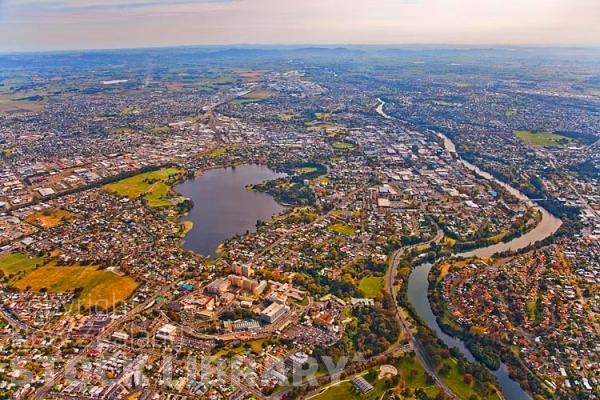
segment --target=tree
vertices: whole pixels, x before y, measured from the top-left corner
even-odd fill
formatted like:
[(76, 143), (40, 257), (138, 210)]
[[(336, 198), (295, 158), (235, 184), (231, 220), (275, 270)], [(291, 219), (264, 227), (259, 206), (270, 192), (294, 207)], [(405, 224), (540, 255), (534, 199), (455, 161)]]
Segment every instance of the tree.
[(469, 373), (465, 373), (463, 378), (463, 382), (468, 385), (471, 385), (473, 381), (473, 376)]

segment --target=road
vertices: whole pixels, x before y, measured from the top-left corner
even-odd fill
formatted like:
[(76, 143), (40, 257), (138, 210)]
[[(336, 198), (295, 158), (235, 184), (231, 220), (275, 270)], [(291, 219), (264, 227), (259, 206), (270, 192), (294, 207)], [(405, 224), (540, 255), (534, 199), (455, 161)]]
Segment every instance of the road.
[(410, 324), (406, 320), (399, 305), (397, 305), (397, 294), (393, 287), (399, 263), (402, 258), (406, 253), (419, 246), (434, 243), (439, 243), (444, 237), (443, 231), (438, 226), (436, 236), (429, 241), (411, 246), (402, 248), (393, 253), (389, 258), (389, 265), (386, 273), (385, 286), (386, 290), (391, 294), (396, 306), (396, 317), (398, 321), (404, 328), (417, 357), (425, 369), (433, 378), (438, 386), (444, 389), (445, 392), (453, 398), (459, 398), (444, 383), (439, 377), (435, 368), (430, 358), (420, 342), (412, 333)]
[[(32, 399), (37, 400), (44, 399), (58, 381), (64, 376), (67, 371), (72, 371), (74, 366), (78, 364), (86, 355), (90, 349), (97, 345), (100, 340), (109, 337), (122, 326), (122, 324), (140, 312), (149, 304), (154, 300), (149, 300), (144, 303), (139, 304), (121, 317), (120, 319), (112, 321), (93, 340), (75, 357), (70, 360), (49, 379), (45, 383), (43, 386), (38, 389), (32, 397)], [(150, 298), (153, 299), (154, 295)]]
[[(289, 230), (274, 242), (269, 245), (262, 250), (254, 256), (250, 262), (251, 263), (255, 262), (271, 250), (296, 233), (302, 230), (307, 229), (311, 226), (321, 222), (332, 215), (336, 209), (335, 206), (332, 210), (324, 214), (313, 221), (309, 225), (302, 224), (295, 228)], [(344, 208), (353, 201), (355, 195), (369, 187), (369, 184), (366, 184), (349, 193), (345, 197), (345, 201), (342, 201), (340, 204), (336, 205), (339, 208)]]

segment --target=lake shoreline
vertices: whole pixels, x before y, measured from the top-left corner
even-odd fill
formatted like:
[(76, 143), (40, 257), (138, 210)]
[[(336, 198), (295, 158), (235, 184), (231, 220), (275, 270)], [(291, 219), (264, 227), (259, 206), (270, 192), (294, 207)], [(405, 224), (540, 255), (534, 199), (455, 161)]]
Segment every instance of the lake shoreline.
[(287, 175), (273, 171), (266, 165), (246, 164), (242, 164), (234, 166), (221, 166), (204, 170), (174, 187), (175, 191), (186, 198), (191, 199), (194, 205), (185, 216), (181, 217), (180, 222), (189, 221), (193, 223), (193, 227), (182, 240), (184, 248), (207, 258), (214, 258), (219, 256), (219, 248), (223, 248), (224, 243), (237, 235), (255, 231), (257, 220), (269, 220), (274, 216), (284, 212), (286, 208), (275, 200), (271, 195), (248, 189), (249, 185), (279, 178)]

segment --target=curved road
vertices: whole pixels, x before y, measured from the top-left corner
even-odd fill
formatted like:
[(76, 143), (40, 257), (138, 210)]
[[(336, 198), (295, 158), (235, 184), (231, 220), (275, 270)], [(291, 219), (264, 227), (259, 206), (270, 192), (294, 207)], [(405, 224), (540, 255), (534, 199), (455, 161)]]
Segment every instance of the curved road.
[(396, 309), (396, 317), (401, 326), (404, 328), (417, 357), (425, 369), (433, 378), (438, 386), (444, 389), (445, 392), (453, 398), (459, 398), (443, 382), (439, 377), (435, 368), (430, 358), (420, 342), (412, 333), (410, 324), (406, 320), (400, 308), (397, 303), (397, 294), (394, 288), (394, 281), (396, 276), (399, 263), (403, 256), (408, 252), (417, 247), (433, 243), (439, 243), (444, 237), (443, 231), (437, 226), (437, 232), (434, 238), (426, 242), (416, 244), (408, 247), (404, 247), (394, 252), (389, 258), (389, 265), (386, 273), (385, 288), (392, 296)]

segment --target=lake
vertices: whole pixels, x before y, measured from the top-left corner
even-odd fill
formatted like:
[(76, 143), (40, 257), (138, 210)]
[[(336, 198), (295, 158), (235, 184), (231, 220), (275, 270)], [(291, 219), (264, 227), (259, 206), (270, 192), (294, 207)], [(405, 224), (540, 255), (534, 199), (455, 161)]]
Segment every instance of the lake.
[(265, 166), (257, 165), (243, 165), (241, 166), (215, 169), (206, 171), (203, 175), (196, 177), (176, 186), (175, 190), (182, 195), (193, 200), (194, 206), (184, 219), (193, 222), (194, 226), (185, 239), (184, 247), (199, 254), (211, 257), (215, 256), (218, 246), (225, 241), (237, 235), (255, 231), (257, 220), (269, 221), (273, 216), (281, 213), (286, 209), (268, 194), (249, 190), (245, 186), (286, 176), (285, 174), (275, 172)]

